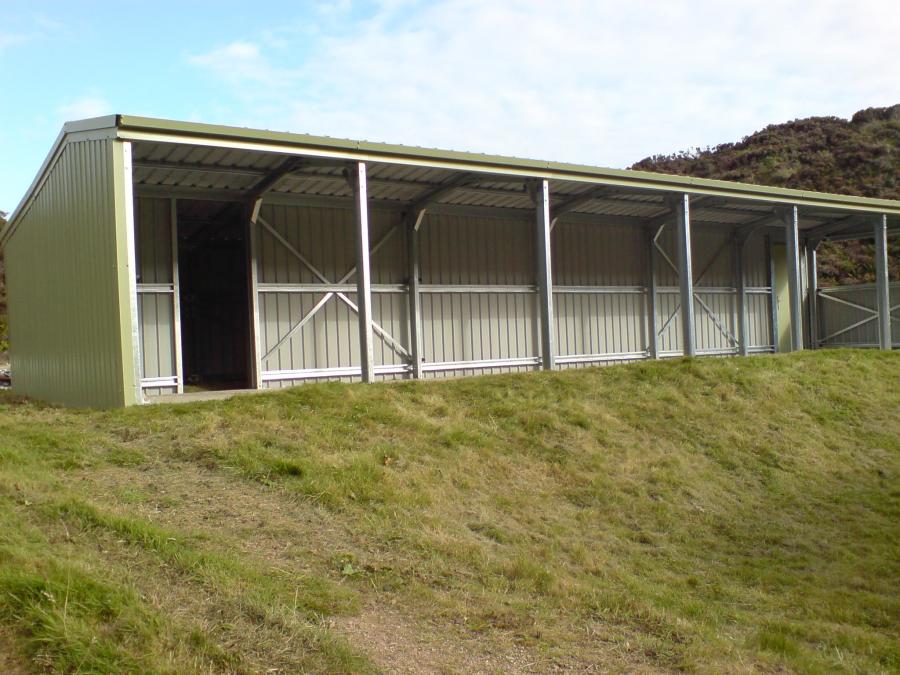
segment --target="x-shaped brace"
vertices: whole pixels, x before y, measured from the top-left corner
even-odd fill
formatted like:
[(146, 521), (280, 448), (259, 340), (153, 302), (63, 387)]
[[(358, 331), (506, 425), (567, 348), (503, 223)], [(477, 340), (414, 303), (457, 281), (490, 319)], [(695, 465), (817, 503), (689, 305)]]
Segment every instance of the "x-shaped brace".
[[(711, 309), (695, 291), (693, 297), (698, 303), (724, 337), (729, 340), (736, 346), (740, 343), (735, 337), (719, 320)], [(666, 225), (662, 223), (653, 238), (653, 245), (667, 263), (677, 275), (681, 274), (677, 267), (660, 245), (658, 239)], [(708, 264), (701, 272), (694, 283), (699, 284), (710, 271), (721, 254), (729, 246), (730, 241), (726, 240), (711, 258)], [(662, 335), (681, 310), (681, 303), (679, 302), (672, 313), (658, 331), (658, 335)]]
[[(338, 291), (327, 291), (323, 297), (262, 357), (262, 361), (266, 360), (302, 329), (331, 298), (336, 296), (343, 302), (355, 313), (359, 314), (359, 307), (345, 293)], [(257, 217), (257, 222), (287, 250), (295, 257), (317, 278), (324, 284), (331, 285), (331, 281), (269, 223), (261, 217)], [(385, 342), (392, 349), (397, 353), (406, 358), (410, 357), (409, 352), (374, 320), (372, 324), (373, 329)], [(387, 243), (397, 230), (396, 225), (389, 230), (385, 234), (369, 251), (372, 256)], [(344, 284), (356, 273), (357, 269), (355, 265), (334, 285)]]

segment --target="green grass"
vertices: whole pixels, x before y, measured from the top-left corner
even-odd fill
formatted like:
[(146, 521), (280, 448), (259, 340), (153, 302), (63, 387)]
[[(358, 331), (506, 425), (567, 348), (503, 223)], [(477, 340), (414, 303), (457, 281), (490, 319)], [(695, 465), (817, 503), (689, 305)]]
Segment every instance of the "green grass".
[(367, 386), (317, 385), (225, 401), (102, 412), (64, 410), (0, 395), (0, 617), (26, 670), (203, 672), (262, 670), (352, 672), (437, 663), (448, 670), (552, 669), (842, 672), (898, 672), (900, 662), (900, 354), (841, 351), (743, 359), (687, 360), (555, 373)]

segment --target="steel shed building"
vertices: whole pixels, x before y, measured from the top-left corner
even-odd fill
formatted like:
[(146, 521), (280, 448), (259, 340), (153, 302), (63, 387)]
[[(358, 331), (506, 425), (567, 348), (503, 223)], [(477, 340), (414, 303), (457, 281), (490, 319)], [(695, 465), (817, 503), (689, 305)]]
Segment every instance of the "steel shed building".
[(900, 226), (900, 202), (655, 174), (116, 115), (66, 124), (36, 178), (0, 237), (7, 261), (13, 387), (18, 393), (68, 405), (103, 407), (130, 405), (199, 389), (260, 389), (324, 379), (379, 380), (572, 367), (678, 355), (721, 355), (784, 351), (817, 344), (815, 306), (815, 247), (825, 238), (875, 236), (879, 271), (877, 321), (880, 347), (892, 345), (886, 238)]

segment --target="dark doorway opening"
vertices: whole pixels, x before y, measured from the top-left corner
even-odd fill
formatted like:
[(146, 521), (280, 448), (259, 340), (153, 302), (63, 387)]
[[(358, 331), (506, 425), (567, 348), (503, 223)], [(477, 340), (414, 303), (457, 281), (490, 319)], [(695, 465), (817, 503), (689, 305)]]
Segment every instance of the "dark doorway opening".
[(247, 235), (241, 204), (179, 199), (177, 216), (183, 363), (187, 390), (232, 389), (251, 388), (250, 360), (249, 287)]

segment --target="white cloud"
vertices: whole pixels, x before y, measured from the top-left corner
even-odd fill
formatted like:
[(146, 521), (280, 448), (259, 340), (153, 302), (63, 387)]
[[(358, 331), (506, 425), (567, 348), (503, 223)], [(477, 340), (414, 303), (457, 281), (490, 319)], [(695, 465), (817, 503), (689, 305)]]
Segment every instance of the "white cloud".
[(26, 42), (30, 39), (30, 36), (18, 33), (8, 33), (0, 32), (0, 50), (10, 47), (16, 46)]
[(112, 112), (111, 106), (105, 99), (89, 95), (77, 99), (59, 106), (57, 112), (67, 121), (84, 119), (106, 115)]
[(296, 74), (288, 70), (272, 66), (267, 58), (263, 56), (259, 45), (243, 41), (235, 41), (206, 54), (190, 57), (189, 63), (207, 70), (217, 77), (242, 91), (246, 88), (253, 88), (249, 93), (260, 88), (287, 87), (295, 83)]
[(278, 40), (232, 42), (189, 61), (229, 86), (231, 95), (243, 111), (239, 120), (215, 120), (330, 135), (619, 166), (627, 165), (647, 155), (737, 139), (769, 123), (816, 114), (848, 115), (858, 108), (900, 102), (900, 82), (894, 66), (900, 11), (891, 0), (837, 1), (762, 3), (751, 0), (692, 0), (625, 3), (593, 0), (525, 0), (515, 3), (487, 3), (476, 0), (383, 0), (368, 17), (338, 29), (330, 22), (316, 29), (297, 29), (292, 50), (286, 30), (277, 31)]

